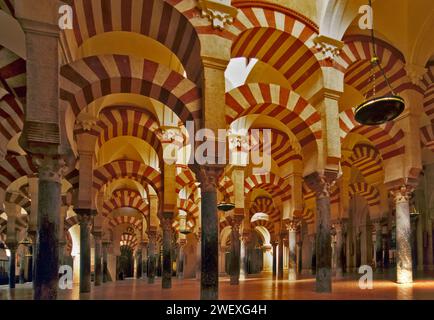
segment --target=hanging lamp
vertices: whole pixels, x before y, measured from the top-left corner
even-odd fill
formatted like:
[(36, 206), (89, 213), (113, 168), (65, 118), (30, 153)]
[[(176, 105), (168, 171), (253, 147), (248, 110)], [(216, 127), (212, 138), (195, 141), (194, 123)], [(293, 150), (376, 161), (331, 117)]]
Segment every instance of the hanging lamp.
[[(223, 200), (217, 204), (217, 210), (225, 212), (233, 210), (235, 208), (235, 204), (231, 202), (229, 197), (226, 193)], [(224, 172), (224, 177), (226, 177), (226, 166)]]
[[(361, 124), (366, 125), (379, 125), (394, 120), (405, 110), (405, 100), (395, 93), (389, 81), (377, 55), (376, 46), (376, 42), (373, 25), (371, 29), (372, 52), (370, 81), (372, 84), (372, 93), (369, 98), (369, 89), (366, 94), (364, 102), (356, 107), (355, 112), (355, 120)], [(377, 68), (380, 70), (381, 74), (390, 90), (389, 94), (382, 96), (376, 96), (376, 80), (375, 71)], [(369, 0), (369, 5), (372, 9), (372, 1)]]

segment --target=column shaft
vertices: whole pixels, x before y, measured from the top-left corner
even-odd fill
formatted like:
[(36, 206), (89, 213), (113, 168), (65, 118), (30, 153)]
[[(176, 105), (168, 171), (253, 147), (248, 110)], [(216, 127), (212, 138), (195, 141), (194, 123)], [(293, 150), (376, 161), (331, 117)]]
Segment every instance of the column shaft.
[(61, 202), (61, 182), (60, 170), (63, 163), (56, 159), (44, 158), (39, 169), (38, 194), (38, 212), (37, 223), (38, 229), (36, 243), (36, 249), (34, 253), (35, 260), (34, 283), (34, 300), (53, 300), (57, 299), (59, 263), (58, 238), (58, 230)]
[(149, 233), (148, 254), (148, 266), (147, 271), (148, 283), (151, 284), (155, 282), (156, 262), (155, 248), (156, 242), (156, 232), (154, 231), (150, 231)]
[(396, 222), (397, 266), (397, 283), (410, 283), (413, 281), (412, 268), (411, 235), (411, 228), (409, 210), (409, 197), (410, 189), (404, 186), (395, 191), (396, 218)]
[(282, 234), (281, 234), (279, 239), (278, 250), (278, 263), (277, 278), (280, 279), (278, 280), (283, 279), (283, 258), (284, 238)]
[(102, 281), (102, 275), (101, 254), (101, 249), (102, 251), (101, 245), (102, 241), (101, 239), (101, 235), (97, 234), (94, 234), (94, 243), (95, 245), (94, 260), (95, 283), (94, 281), (95, 286), (97, 286), (101, 285)]
[(294, 281), (297, 279), (296, 248), (296, 227), (294, 223), (291, 223), (288, 227), (288, 236), (289, 241), (288, 242), (289, 246), (288, 255), (289, 253), (288, 259), (289, 257), (288, 264), (288, 280), (290, 281)]
[(316, 247), (316, 292), (331, 292), (331, 250), (330, 217), (330, 196), (323, 194), (317, 194), (317, 228), (316, 232), (317, 236)]
[(277, 243), (275, 242), (272, 243), (273, 250), (272, 267), (272, 274), (274, 280), (277, 274)]
[(343, 233), (342, 235), (343, 229), (342, 231), (343, 226), (341, 221), (339, 221), (339, 222), (335, 224), (336, 238), (336, 248), (335, 246), (336, 254), (336, 278), (339, 279), (343, 277), (344, 253), (343, 255), (343, 252), (344, 248), (343, 247)]
[(172, 223), (173, 213), (164, 213), (163, 216), (163, 254), (162, 277), (162, 288), (165, 289), (171, 288), (172, 284), (171, 277), (172, 279), (172, 259), (171, 255), (172, 243)]
[(108, 247), (109, 243), (104, 242), (102, 246), (102, 282), (105, 283), (108, 281)]
[(9, 288), (15, 288), (16, 280), (16, 248), (11, 246), (9, 246), (10, 253), (9, 262)]
[(239, 229), (239, 225), (238, 221), (233, 223), (231, 233), (231, 246), (230, 251), (231, 249), (230, 262), (230, 284), (235, 285), (239, 284), (240, 271), (241, 253), (241, 245)]
[(90, 240), (91, 218), (91, 214), (92, 214), (90, 209), (77, 209), (76, 211), (79, 216), (80, 226), (80, 293), (85, 293), (90, 292), (91, 288), (91, 247)]

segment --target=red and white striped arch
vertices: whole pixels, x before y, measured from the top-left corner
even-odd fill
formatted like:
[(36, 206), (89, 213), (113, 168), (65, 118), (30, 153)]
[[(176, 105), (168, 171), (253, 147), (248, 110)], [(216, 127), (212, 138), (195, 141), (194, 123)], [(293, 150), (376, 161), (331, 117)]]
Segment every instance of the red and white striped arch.
[(251, 226), (252, 228), (261, 227), (265, 227), (272, 236), (275, 233), (274, 224), (274, 223), (269, 220), (262, 219), (258, 219), (253, 222), (251, 222)]
[(128, 207), (133, 208), (141, 212), (146, 217), (149, 213), (148, 204), (146, 200), (136, 191), (128, 189), (123, 189), (121, 190), (117, 190), (114, 192), (109, 200), (104, 201), (102, 209), (102, 216), (108, 216), (113, 211), (119, 208)]
[(359, 134), (365, 137), (371, 141), (373, 145), (377, 148), (381, 155), (383, 160), (385, 160), (404, 154), (405, 150), (404, 139), (404, 133), (393, 121), (379, 126), (369, 126), (361, 125), (355, 120), (354, 113), (354, 108), (341, 112), (339, 117), (341, 142), (345, 139), (349, 133)]
[(119, 216), (110, 218), (108, 222), (108, 225), (109, 229), (113, 229), (117, 227), (118, 225), (122, 225), (125, 224), (133, 226), (134, 228), (138, 230), (142, 230), (142, 226), (143, 224), (142, 219), (137, 218), (133, 216), (127, 216), (123, 215), (125, 216)]
[[(341, 53), (337, 59), (337, 64), (342, 71), (345, 71), (345, 83), (351, 86), (364, 94), (372, 89), (370, 78), (371, 74), (372, 44), (370, 38), (366, 36), (350, 36), (343, 39), (345, 44), (341, 51)], [(405, 70), (405, 59), (401, 52), (389, 44), (379, 39), (376, 44), (376, 49), (381, 65), (384, 69), (394, 91), (399, 93), (407, 89), (413, 88), (417, 90), (421, 90), (417, 86), (413, 85)], [(377, 80), (376, 87), (376, 91), (378, 95), (383, 95), (391, 92), (377, 67), (375, 71), (375, 76)]]
[(357, 194), (363, 197), (367, 202), (369, 207), (379, 206), (380, 204), (380, 196), (377, 188), (373, 186), (367, 184), (363, 182), (358, 182), (350, 185), (349, 186), (349, 192), (351, 197)]
[(0, 87), (12, 94), (21, 101), (25, 101), (26, 95), (26, 61), (8, 49), (0, 45)]
[(127, 178), (138, 182), (144, 185), (148, 184), (152, 186), (155, 191), (160, 195), (162, 191), (162, 184), (160, 172), (145, 164), (136, 161), (128, 160), (119, 160), (107, 164), (95, 170), (94, 171), (93, 187), (99, 191), (102, 186), (116, 179)]
[(15, 11), (14, 4), (12, 0), (0, 0), (0, 10), (4, 11), (10, 15), (15, 16)]
[(424, 92), (424, 109), (426, 114), (432, 123), (434, 122), (434, 64), (432, 61), (428, 66), (428, 72), (425, 73), (421, 82), (421, 87), (423, 88)]
[(302, 160), (302, 156), (294, 149), (292, 143), (287, 134), (279, 130), (275, 129), (271, 129), (271, 146), (264, 138), (264, 129), (259, 130), (251, 130), (249, 136), (251, 140), (252, 150), (257, 150), (259, 151), (268, 150), (264, 148), (264, 142), (271, 150), (271, 157), (276, 163), (280, 167), (287, 165), (290, 161), (297, 160)]
[(347, 160), (342, 162), (342, 166), (354, 167), (358, 169), (366, 179), (371, 176), (383, 171), (382, 158), (378, 151), (373, 147), (369, 145), (365, 144), (357, 144), (353, 149), (351, 156)]
[(226, 94), (226, 121), (229, 125), (235, 120), (249, 114), (259, 114), (269, 116), (281, 122), (289, 128), (296, 137), (302, 147), (305, 147), (321, 138), (321, 119), (315, 108), (309, 104), (306, 100), (294, 92), (274, 84), (253, 83), (244, 85), (234, 89)]
[(263, 196), (259, 196), (261, 197), (257, 197), (251, 205), (249, 212), (250, 212), (250, 219), (252, 218), (254, 214), (259, 213), (264, 213), (268, 215), (269, 217), (269, 221), (272, 222), (279, 222), (280, 220), (280, 211), (274, 206), (273, 199)]
[(178, 209), (181, 210), (185, 211), (187, 214), (194, 218), (197, 218), (199, 215), (199, 210), (200, 212), (198, 205), (191, 200), (189, 199), (179, 199), (179, 202)]
[(252, 190), (257, 188), (265, 190), (273, 196), (276, 205), (280, 204), (283, 201), (289, 200), (291, 197), (291, 187), (288, 182), (273, 173), (267, 173), (263, 174), (253, 174), (245, 179), (244, 187), (244, 191), (247, 196)]
[(123, 233), (121, 236), (120, 243), (120, 247), (125, 246), (129, 247), (133, 250), (137, 247), (138, 243), (138, 242), (137, 238), (135, 234)]
[(196, 31), (190, 21), (182, 12), (196, 7), (194, 4), (181, 3), (177, 9), (173, 7), (180, 2), (175, 0), (168, 1), (156, 0), (126, 0), (118, 1), (96, 0), (91, 1), (85, 0), (73, 0), (74, 23), (73, 27), (74, 37), (68, 37), (62, 36), (67, 39), (71, 47), (80, 47), (86, 40), (103, 33), (119, 31), (137, 33), (151, 38), (159, 42), (168, 48), (178, 57), (187, 73), (188, 77), (200, 86), (202, 71), (202, 66), (200, 52), (200, 42)]
[(71, 106), (73, 113), (77, 116), (83, 108), (97, 99), (110, 94), (119, 93), (129, 93), (138, 94), (158, 100), (169, 107), (184, 123), (188, 120), (193, 120), (197, 122), (201, 119), (201, 93), (194, 83), (163, 65), (147, 60), (131, 56), (119, 55), (101, 55), (88, 57), (71, 63), (62, 67), (60, 73), (60, 94), (61, 102)]
[(25, 210), (29, 213), (31, 204), (30, 199), (19, 193), (13, 192), (11, 192), (7, 191), (5, 195), (5, 202), (11, 203), (15, 204), (19, 206)]
[(6, 157), (6, 159), (0, 162), (0, 189), (6, 190), (11, 183), (20, 178), (24, 176), (28, 176), (33, 174), (36, 172), (36, 168), (32, 162), (29, 156), (25, 155), (20, 155), (18, 156), (14, 156)]
[[(97, 143), (98, 149), (106, 142), (116, 137), (123, 136), (131, 136), (139, 138), (145, 141), (160, 155), (162, 155), (161, 135), (159, 129), (159, 122), (151, 113), (146, 110), (129, 106), (111, 106), (102, 110), (99, 115), (99, 119), (96, 124), (91, 130), (86, 132), (98, 137)], [(84, 129), (79, 125), (74, 131), (75, 134), (85, 133)]]
[(195, 176), (194, 174), (188, 166), (182, 165), (177, 165), (177, 173), (175, 181), (176, 182), (175, 191), (178, 194), (183, 189), (188, 186), (192, 187), (196, 182)]
[(218, 191), (225, 197), (226, 197), (230, 200), (229, 201), (233, 202), (235, 201), (234, 197), (235, 187), (233, 182), (231, 178), (227, 176), (223, 175), (225, 176), (221, 176), (218, 182), (217, 187)]
[(2, 151), (6, 154), (7, 146), (9, 142), (14, 136), (22, 131), (23, 125), (24, 115), (23, 108), (21, 104), (13, 95), (8, 93), (0, 88), (0, 151)]
[(420, 130), (420, 134), (422, 146), (425, 147), (434, 152), (434, 124), (433, 124), (422, 127)]
[(241, 57), (256, 58), (272, 66), (283, 74), (289, 81), (294, 89), (298, 88), (305, 82), (316, 72), (320, 72), (322, 56), (315, 47), (313, 40), (318, 34), (316, 26), (305, 18), (295, 14), (291, 11), (279, 6), (268, 7), (259, 2), (256, 2), (239, 8), (237, 17), (232, 25), (227, 26), (228, 33), (233, 40), (232, 53), (232, 57)]

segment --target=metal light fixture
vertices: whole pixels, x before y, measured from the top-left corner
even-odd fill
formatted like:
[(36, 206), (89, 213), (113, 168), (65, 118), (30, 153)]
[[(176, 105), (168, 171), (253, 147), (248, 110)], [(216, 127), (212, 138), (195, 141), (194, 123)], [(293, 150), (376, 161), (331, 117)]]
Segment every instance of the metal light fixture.
[[(377, 55), (376, 48), (376, 44), (373, 25), (371, 31), (371, 36), (373, 52), (373, 57), (371, 60), (371, 72), (370, 81), (372, 84), (372, 95), (368, 97), (369, 89), (365, 96), (365, 101), (355, 108), (355, 117), (356, 121), (364, 125), (379, 125), (395, 119), (405, 110), (405, 100), (396, 94), (393, 89)], [(376, 67), (380, 70), (381, 74), (390, 90), (390, 93), (384, 96), (376, 96), (376, 82), (375, 71)], [(372, 7), (372, 1), (369, 0), (369, 6)]]

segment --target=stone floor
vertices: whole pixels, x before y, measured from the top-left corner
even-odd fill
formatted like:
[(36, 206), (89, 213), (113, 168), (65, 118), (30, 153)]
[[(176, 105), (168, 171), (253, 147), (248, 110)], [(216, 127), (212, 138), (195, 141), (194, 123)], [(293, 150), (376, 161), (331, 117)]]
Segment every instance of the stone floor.
[[(434, 300), (434, 273), (417, 274), (413, 285), (399, 285), (393, 282), (393, 275), (375, 275), (372, 290), (361, 290), (358, 285), (358, 275), (346, 276), (341, 280), (333, 280), (333, 292), (329, 294), (319, 294), (315, 292), (315, 279), (311, 276), (304, 276), (295, 282), (290, 282), (286, 280), (273, 281), (270, 275), (262, 275), (258, 277), (254, 277), (241, 281), (239, 286), (231, 286), (227, 277), (220, 278), (220, 299), (229, 300), (307, 300), (316, 299), (351, 300), (366, 299), (370, 300), (421, 299)], [(146, 280), (129, 279), (122, 281), (107, 283), (97, 287), (92, 287), (91, 293), (79, 295), (77, 285), (71, 290), (59, 290), (59, 299), (106, 300), (192, 300), (199, 298), (199, 280), (179, 280), (174, 278), (172, 289), (161, 289), (161, 280), (157, 278), (155, 284), (147, 284)], [(17, 284), (15, 289), (11, 290), (6, 286), (0, 286), (0, 300), (9, 299), (32, 299), (31, 283)]]

